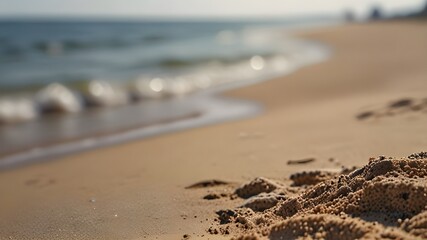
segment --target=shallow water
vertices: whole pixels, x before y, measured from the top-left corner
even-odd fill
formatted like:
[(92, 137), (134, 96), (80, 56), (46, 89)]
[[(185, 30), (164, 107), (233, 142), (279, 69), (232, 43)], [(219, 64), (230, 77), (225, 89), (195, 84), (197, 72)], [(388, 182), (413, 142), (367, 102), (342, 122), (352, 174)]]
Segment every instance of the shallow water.
[[(203, 94), (197, 94), (185, 98), (151, 102), (137, 105), (132, 105), (111, 109), (102, 109), (98, 111), (70, 116), (58, 116), (45, 120), (28, 123), (21, 125), (0, 127), (0, 139), (2, 143), (0, 150), (7, 155), (0, 159), (0, 170), (21, 165), (28, 162), (41, 161), (72, 153), (111, 145), (119, 143), (185, 129), (198, 127), (234, 119), (239, 119), (252, 116), (262, 110), (258, 103), (225, 98), (219, 98)], [(57, 142), (61, 139), (65, 141)]]

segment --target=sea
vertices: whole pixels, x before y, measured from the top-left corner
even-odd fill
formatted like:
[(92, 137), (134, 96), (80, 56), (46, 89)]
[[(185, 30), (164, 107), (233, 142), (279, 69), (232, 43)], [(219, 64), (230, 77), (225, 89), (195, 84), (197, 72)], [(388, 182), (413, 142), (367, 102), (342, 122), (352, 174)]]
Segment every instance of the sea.
[[(305, 66), (326, 60), (331, 53), (331, 49), (322, 43), (294, 38), (291, 33), (298, 30), (340, 24), (337, 18), (315, 18), (235, 21), (195, 21), (101, 20), (3, 19), (0, 23), (0, 169), (34, 160), (43, 160), (70, 153), (210, 124), (253, 116), (263, 110), (259, 103), (221, 97), (217, 93), (230, 89), (260, 82), (291, 73)], [(76, 107), (69, 110), (65, 104), (75, 98)], [(45, 111), (45, 105), (59, 107), (59, 111)], [(54, 92), (60, 92), (68, 97), (63, 99)]]

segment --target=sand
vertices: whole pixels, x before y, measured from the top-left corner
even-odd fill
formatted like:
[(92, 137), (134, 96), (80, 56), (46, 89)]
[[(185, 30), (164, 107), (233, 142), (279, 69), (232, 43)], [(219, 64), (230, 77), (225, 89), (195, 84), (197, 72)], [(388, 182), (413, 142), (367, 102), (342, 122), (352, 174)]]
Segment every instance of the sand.
[(370, 159), (368, 164), (349, 173), (336, 174), (330, 173), (328, 177), (316, 184), (309, 178), (317, 178), (319, 174), (302, 173), (306, 180), (298, 183), (299, 187), (295, 187), (295, 183), (290, 185), (282, 184), (263, 178), (258, 178), (236, 189), (234, 193), (240, 198), (247, 199), (244, 204), (234, 210), (226, 210), (218, 211), (218, 228), (212, 227), (210, 231), (219, 234), (242, 233), (241, 239), (255, 238), (282, 239), (295, 239), (299, 238), (312, 239), (426, 239), (427, 232), (427, 151), (400, 159), (382, 156)]
[[(258, 205), (260, 211), (269, 211), (290, 197), (299, 197), (300, 191), (287, 191), (285, 195), (273, 191), (259, 195), (266, 201), (263, 207), (236, 196), (234, 191), (244, 183), (263, 176), (260, 189), (305, 188), (309, 191), (309, 186), (292, 186), (291, 175), (305, 171), (321, 171), (292, 177), (302, 184), (309, 178), (319, 185), (341, 172), (343, 168), (362, 167), (369, 164), (369, 158), (384, 155), (400, 158), (415, 152), (426, 151), (427, 140), (425, 136), (427, 115), (425, 105), (427, 81), (427, 30), (425, 21), (394, 21), (334, 27), (299, 33), (301, 37), (317, 40), (335, 47), (332, 58), (326, 62), (307, 67), (288, 76), (229, 92), (225, 96), (257, 101), (265, 105), (265, 111), (258, 117), (199, 128), (72, 155), (52, 161), (0, 172), (0, 239), (178, 239), (182, 238), (229, 239), (246, 233), (230, 228), (220, 232), (217, 211)], [(271, 219), (277, 234), (286, 234), (286, 225), (298, 230), (303, 219), (309, 219), (309, 222), (332, 226), (337, 222), (342, 222), (343, 226), (365, 229), (350, 217), (332, 214), (327, 211), (319, 215), (309, 208), (302, 208), (300, 214), (285, 220), (282, 215), (276, 215), (277, 219)], [(406, 223), (403, 218), (397, 234), (414, 234), (425, 219), (425, 214), (411, 214)], [(215, 180), (228, 184), (191, 188), (187, 187), (205, 180)], [(372, 234), (382, 233), (384, 227), (366, 219)], [(288, 165), (288, 160), (316, 159), (306, 163)], [(402, 182), (396, 178), (392, 186)]]

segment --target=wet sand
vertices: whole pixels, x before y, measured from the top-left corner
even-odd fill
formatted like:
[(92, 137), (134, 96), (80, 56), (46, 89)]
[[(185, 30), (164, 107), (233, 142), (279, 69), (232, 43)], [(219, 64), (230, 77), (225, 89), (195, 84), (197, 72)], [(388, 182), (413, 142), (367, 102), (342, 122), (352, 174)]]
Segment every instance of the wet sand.
[[(86, 152), (52, 161), (0, 172), (0, 238), (23, 239), (155, 239), (200, 238), (219, 239), (242, 234), (231, 229), (228, 234), (213, 234), (208, 231), (219, 226), (216, 210), (233, 209), (243, 203), (243, 199), (230, 197), (238, 186), (257, 177), (263, 177), (291, 185), (290, 175), (305, 170), (324, 170), (338, 172), (344, 167), (361, 167), (368, 164), (369, 158), (381, 155), (400, 157), (425, 150), (427, 143), (426, 133), (427, 108), (425, 103), (427, 83), (427, 21), (402, 21), (342, 26), (301, 33), (302, 37), (316, 40), (332, 45), (335, 50), (330, 61), (307, 67), (288, 76), (229, 92), (226, 96), (257, 101), (265, 106), (265, 113), (255, 117), (152, 138)], [(223, 181), (228, 185), (185, 188), (199, 182), (212, 179)], [(296, 164), (288, 164), (289, 160), (299, 160), (314, 159), (315, 160)], [(203, 199), (210, 194), (211, 200)], [(411, 98), (410, 104), (404, 102)]]

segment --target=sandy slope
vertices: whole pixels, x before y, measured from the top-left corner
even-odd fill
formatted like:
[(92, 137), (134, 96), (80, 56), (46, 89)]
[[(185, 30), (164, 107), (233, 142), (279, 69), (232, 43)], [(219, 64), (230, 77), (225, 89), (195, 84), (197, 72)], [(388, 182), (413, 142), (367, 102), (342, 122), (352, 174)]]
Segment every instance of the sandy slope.
[[(212, 238), (206, 231), (212, 224), (215, 210), (233, 207), (237, 204), (224, 199), (209, 201), (202, 199), (207, 189), (183, 189), (187, 186), (201, 180), (220, 179), (238, 184), (257, 176), (286, 180), (291, 173), (304, 169), (340, 169), (341, 165), (348, 166), (361, 166), (367, 163), (369, 157), (383, 154), (398, 157), (425, 150), (427, 146), (427, 106), (413, 112), (409, 107), (389, 108), (389, 103), (405, 98), (412, 98), (418, 105), (427, 97), (427, 22), (408, 21), (355, 25), (330, 28), (301, 34), (305, 37), (322, 41), (335, 47), (334, 55), (329, 61), (308, 67), (289, 76), (231, 92), (226, 95), (262, 102), (266, 108), (265, 113), (252, 119), (196, 129), (69, 156), (59, 160), (0, 173), (0, 238), (22, 239), (26, 238), (49, 239), (103, 239), (176, 238), (188, 234), (193, 238), (202, 236)], [(287, 165), (287, 160), (314, 157), (317, 161), (301, 165)], [(373, 116), (363, 120), (356, 119), (356, 115), (372, 110)], [(332, 156), (336, 161), (328, 161)]]

